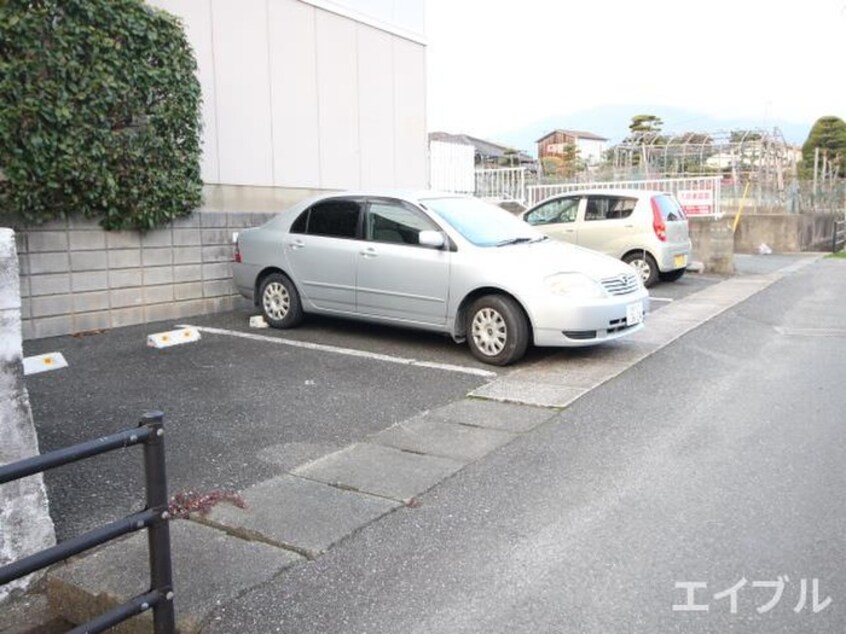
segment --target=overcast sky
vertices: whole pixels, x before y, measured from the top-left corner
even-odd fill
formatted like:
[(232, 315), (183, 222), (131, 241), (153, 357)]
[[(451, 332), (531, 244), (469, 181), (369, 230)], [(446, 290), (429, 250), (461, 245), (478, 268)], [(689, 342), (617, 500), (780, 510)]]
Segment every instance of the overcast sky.
[(824, 115), (846, 116), (846, 0), (709, 0), (700, 2), (649, 0), (591, 0), (571, 2), (560, 0), (426, 0), (428, 129), (492, 136), (527, 125), (550, 115), (562, 115), (560, 126), (566, 128), (566, 113), (614, 104), (656, 104), (682, 108), (719, 118), (756, 117), (765, 125), (774, 119), (809, 124)]

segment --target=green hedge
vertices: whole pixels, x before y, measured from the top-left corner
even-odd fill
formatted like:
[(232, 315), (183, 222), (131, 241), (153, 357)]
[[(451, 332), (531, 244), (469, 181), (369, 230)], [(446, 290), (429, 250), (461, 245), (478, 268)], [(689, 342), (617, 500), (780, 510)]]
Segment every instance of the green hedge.
[(200, 90), (193, 53), (178, 19), (139, 0), (0, 0), (0, 215), (35, 224), (74, 214), (98, 219), (105, 229), (150, 229), (192, 212), (201, 202), (200, 153)]

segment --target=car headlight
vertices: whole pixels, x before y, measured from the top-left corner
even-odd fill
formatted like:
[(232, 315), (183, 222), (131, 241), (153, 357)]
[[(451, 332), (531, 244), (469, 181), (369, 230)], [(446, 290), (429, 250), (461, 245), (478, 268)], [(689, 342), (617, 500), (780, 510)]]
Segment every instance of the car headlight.
[(605, 292), (601, 285), (586, 275), (579, 273), (559, 273), (548, 277), (545, 280), (546, 288), (555, 294), (586, 299), (597, 299), (605, 297)]

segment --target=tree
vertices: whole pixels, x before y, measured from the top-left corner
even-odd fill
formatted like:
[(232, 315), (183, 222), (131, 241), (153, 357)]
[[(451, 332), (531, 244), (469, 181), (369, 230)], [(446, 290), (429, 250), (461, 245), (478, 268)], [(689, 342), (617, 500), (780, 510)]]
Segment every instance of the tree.
[(659, 133), (663, 126), (663, 121), (656, 115), (645, 114), (633, 115), (629, 128), (630, 132), (634, 135), (640, 133)]
[(828, 162), (832, 162), (835, 174), (839, 177), (846, 177), (846, 122), (836, 116), (825, 116), (818, 119), (812, 127), (806, 140), (802, 147), (803, 167), (804, 171), (813, 170), (815, 154), (817, 148), (824, 152)]
[(580, 160), (579, 153), (579, 149), (575, 143), (565, 143), (562, 149), (561, 157), (563, 164), (561, 168), (562, 175), (569, 178), (573, 177), (576, 173), (582, 169), (583, 165), (583, 161)]
[(543, 156), (540, 160), (543, 175), (548, 176), (558, 176), (563, 165), (563, 160), (557, 156), (550, 155), (548, 156)]
[(149, 229), (191, 212), (201, 202), (200, 153), (200, 90), (193, 53), (178, 19), (139, 0), (1, 0), (0, 11), (0, 213), (35, 224), (72, 214), (99, 219), (104, 229)]
[(762, 132), (755, 130), (732, 130), (730, 133), (730, 143), (735, 144), (740, 144), (746, 142), (754, 142), (761, 141), (763, 138)]
[(554, 155), (549, 155), (541, 157), (541, 165), (544, 175), (566, 178), (571, 178), (578, 172), (584, 168), (584, 162), (580, 160), (578, 147), (572, 143), (567, 143), (561, 148), (561, 152)]

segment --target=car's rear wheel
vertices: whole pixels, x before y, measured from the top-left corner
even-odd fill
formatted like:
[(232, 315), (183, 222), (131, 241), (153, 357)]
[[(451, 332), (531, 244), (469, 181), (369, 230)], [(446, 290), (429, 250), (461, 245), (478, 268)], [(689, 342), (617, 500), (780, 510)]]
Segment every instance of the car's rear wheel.
[(622, 260), (630, 265), (638, 273), (645, 287), (651, 287), (659, 280), (658, 276), (659, 272), (657, 264), (652, 256), (644, 251), (638, 251), (627, 254)]
[(682, 268), (667, 272), (659, 272), (659, 277), (661, 281), (668, 282), (674, 282), (680, 279), (684, 274), (686, 270), (685, 268)]
[(471, 352), (478, 359), (489, 364), (503, 366), (510, 364), (522, 358), (526, 351), (529, 341), (529, 328), (528, 321), (521, 307), (511, 298), (501, 295), (486, 295), (474, 301), (468, 312), (466, 326), (467, 338)]
[(292, 328), (301, 322), (303, 314), (299, 295), (292, 281), (282, 273), (274, 273), (269, 275), (262, 281), (260, 293), (260, 301), (263, 315), (267, 323), (274, 328)]

